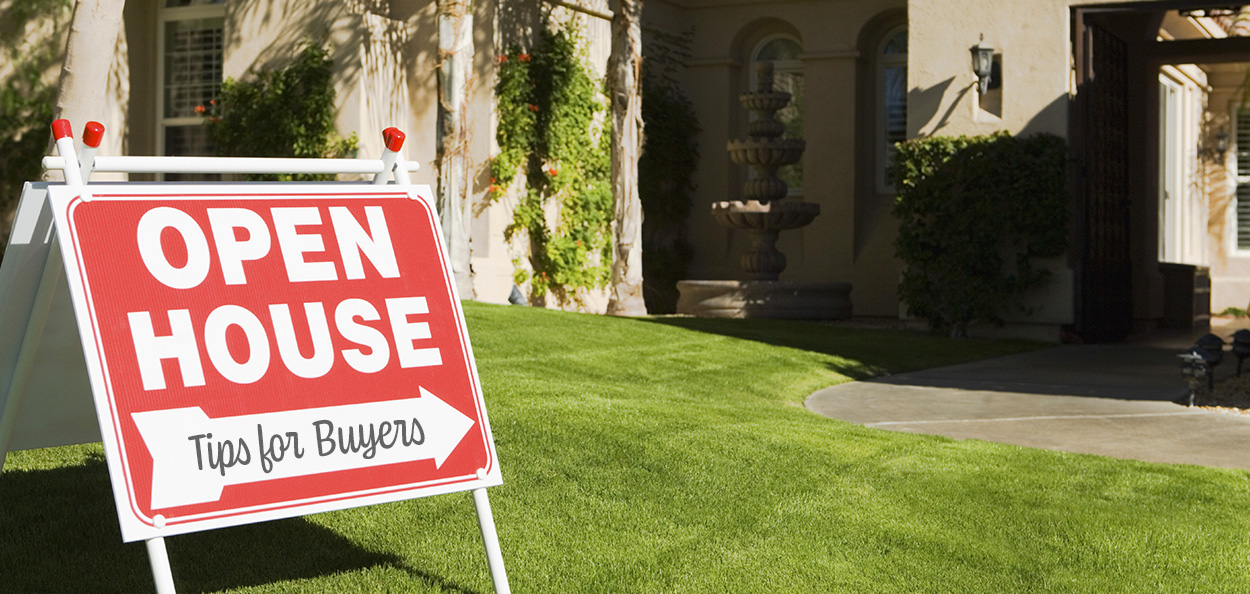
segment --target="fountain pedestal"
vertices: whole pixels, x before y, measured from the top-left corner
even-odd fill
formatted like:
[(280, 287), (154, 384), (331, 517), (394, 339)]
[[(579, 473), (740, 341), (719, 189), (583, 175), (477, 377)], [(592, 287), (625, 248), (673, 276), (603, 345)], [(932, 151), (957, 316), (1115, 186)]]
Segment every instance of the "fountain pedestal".
[(798, 162), (806, 145), (802, 140), (781, 138), (785, 126), (775, 119), (775, 112), (789, 104), (790, 94), (772, 91), (772, 62), (757, 62), (756, 66), (758, 85), (756, 91), (740, 95), (740, 103), (758, 117), (747, 125), (750, 139), (730, 141), (727, 148), (734, 163), (751, 167), (755, 174), (743, 187), (744, 201), (717, 202), (712, 205), (712, 214), (718, 222), (730, 228), (746, 230), (750, 235), (751, 249), (741, 256), (739, 264), (752, 280), (694, 280), (678, 281), (678, 312), (703, 317), (820, 319), (846, 318), (851, 316), (850, 283), (783, 282), (778, 279), (787, 264), (786, 258), (775, 246), (780, 232), (809, 225), (820, 212), (820, 204), (785, 199), (788, 191), (786, 183), (777, 176), (777, 168)]

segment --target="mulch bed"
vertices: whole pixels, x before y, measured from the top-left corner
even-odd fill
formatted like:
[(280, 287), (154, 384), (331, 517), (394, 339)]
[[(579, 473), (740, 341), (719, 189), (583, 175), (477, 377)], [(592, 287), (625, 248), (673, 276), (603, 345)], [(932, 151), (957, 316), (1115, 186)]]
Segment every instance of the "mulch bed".
[(1205, 386), (1201, 387), (1196, 394), (1195, 405), (1200, 407), (1219, 412), (1242, 414), (1250, 414), (1250, 373), (1244, 373), (1240, 376), (1236, 376), (1217, 382), (1213, 391), (1207, 390)]

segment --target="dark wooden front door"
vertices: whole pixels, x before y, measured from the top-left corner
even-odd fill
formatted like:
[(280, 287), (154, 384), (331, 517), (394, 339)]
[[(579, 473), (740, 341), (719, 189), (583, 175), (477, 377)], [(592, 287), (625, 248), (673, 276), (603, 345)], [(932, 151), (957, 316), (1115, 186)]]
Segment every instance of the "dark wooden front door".
[(1131, 274), (1128, 156), (1128, 59), (1126, 43), (1097, 24), (1086, 22), (1082, 28), (1074, 138), (1079, 160), (1077, 210), (1076, 214), (1078, 263), (1077, 333), (1088, 341), (1105, 342), (1122, 340), (1131, 332), (1133, 319)]

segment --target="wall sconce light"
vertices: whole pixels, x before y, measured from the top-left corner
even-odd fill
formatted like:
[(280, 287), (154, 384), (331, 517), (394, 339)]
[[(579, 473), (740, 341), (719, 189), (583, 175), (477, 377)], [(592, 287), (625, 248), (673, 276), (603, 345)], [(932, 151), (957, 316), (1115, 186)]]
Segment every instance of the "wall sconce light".
[(993, 59), (994, 49), (990, 46), (984, 44), (984, 36), (982, 35), (979, 43), (971, 48), (972, 64), (974, 72), (978, 78), (978, 89), (981, 94), (987, 93), (990, 87), (993, 70)]
[(1216, 148), (1219, 154), (1222, 155), (1226, 153), (1229, 147), (1230, 135), (1228, 131), (1224, 130), (1221, 130), (1215, 134), (1215, 142)]

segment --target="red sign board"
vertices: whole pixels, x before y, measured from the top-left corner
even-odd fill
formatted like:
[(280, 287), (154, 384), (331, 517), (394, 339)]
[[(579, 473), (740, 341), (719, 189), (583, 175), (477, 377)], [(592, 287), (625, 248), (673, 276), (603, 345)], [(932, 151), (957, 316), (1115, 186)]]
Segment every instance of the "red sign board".
[(282, 185), (132, 186), (50, 188), (50, 197), (104, 442), (124, 539), (128, 541), (501, 484), (500, 474), (463, 317), (427, 186)]

